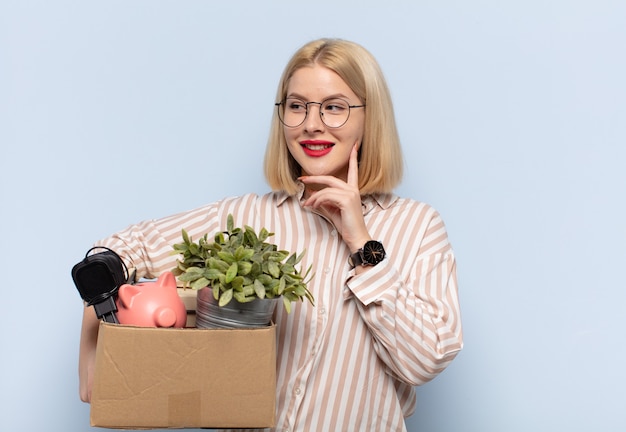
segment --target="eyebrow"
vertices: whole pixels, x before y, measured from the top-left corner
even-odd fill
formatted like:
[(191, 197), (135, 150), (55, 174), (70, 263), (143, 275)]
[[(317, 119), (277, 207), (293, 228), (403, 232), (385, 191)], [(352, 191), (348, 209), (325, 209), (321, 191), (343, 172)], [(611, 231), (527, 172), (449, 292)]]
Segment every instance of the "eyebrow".
[[(348, 101), (351, 99), (349, 97), (342, 93), (337, 93), (326, 97), (321, 100), (323, 101), (337, 98), (344, 99)], [(307, 102), (307, 98), (297, 93), (291, 93), (284, 96), (287, 98), (295, 98), (300, 99)]]

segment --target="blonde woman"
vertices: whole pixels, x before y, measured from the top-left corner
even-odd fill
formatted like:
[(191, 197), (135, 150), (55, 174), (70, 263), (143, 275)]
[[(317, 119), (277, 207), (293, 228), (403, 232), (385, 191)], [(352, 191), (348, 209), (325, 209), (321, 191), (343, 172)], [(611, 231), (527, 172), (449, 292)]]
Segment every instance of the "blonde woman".
[[(297, 51), (287, 65), (279, 84), (265, 159), (265, 174), (272, 191), (262, 196), (251, 194), (230, 198), (166, 218), (142, 222), (97, 243), (115, 250), (142, 277), (155, 277), (174, 266), (176, 257), (171, 255), (171, 245), (179, 241), (182, 227), (194, 238), (223, 229), (228, 215), (233, 214), (237, 226), (267, 227), (281, 250), (307, 250), (302, 267), (313, 265), (315, 276), (309, 285), (317, 304), (294, 303), (290, 315), (278, 307), (274, 318), (277, 328), (277, 431), (406, 431), (404, 419), (415, 411), (415, 387), (429, 381), (442, 372), (462, 348), (462, 331), (457, 291), (455, 258), (441, 216), (429, 205), (392, 194), (401, 179), (403, 163), (390, 95), (380, 68), (370, 53), (359, 45), (345, 40), (325, 39), (310, 42)], [(79, 363), (81, 400), (89, 401), (97, 337), (98, 322), (91, 308), (84, 309)]]

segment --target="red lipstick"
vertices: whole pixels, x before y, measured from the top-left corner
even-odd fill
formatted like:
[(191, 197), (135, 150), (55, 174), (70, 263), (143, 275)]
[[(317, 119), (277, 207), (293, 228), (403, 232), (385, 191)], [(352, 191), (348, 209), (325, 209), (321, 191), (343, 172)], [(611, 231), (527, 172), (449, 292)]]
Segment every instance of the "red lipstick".
[(334, 143), (329, 141), (321, 140), (304, 140), (299, 142), (303, 149), (305, 154), (311, 157), (320, 157), (325, 155), (329, 153), (334, 145)]

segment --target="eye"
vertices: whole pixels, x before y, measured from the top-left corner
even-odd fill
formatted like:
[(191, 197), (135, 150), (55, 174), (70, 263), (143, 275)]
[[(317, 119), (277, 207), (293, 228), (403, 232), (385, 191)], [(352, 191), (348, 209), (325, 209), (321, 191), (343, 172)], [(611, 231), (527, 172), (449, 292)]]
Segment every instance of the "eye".
[(288, 98), (285, 103), (285, 108), (293, 112), (305, 112), (306, 110), (306, 103), (303, 101), (298, 99)]
[(326, 114), (330, 114), (334, 115), (343, 114), (348, 110), (348, 103), (340, 99), (334, 99), (323, 102), (323, 112)]

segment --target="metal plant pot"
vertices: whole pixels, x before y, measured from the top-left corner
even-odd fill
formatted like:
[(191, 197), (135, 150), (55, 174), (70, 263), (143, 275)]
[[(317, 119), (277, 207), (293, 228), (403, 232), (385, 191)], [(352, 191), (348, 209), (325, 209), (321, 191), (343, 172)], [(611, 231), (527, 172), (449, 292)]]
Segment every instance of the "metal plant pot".
[(281, 298), (267, 299), (255, 299), (254, 301), (246, 303), (239, 303), (234, 299), (224, 306), (219, 306), (217, 300), (214, 299), (211, 288), (204, 288), (199, 290), (197, 295), (196, 326), (199, 328), (239, 328), (264, 327), (270, 324), (272, 316), (277, 305), (281, 300)]

